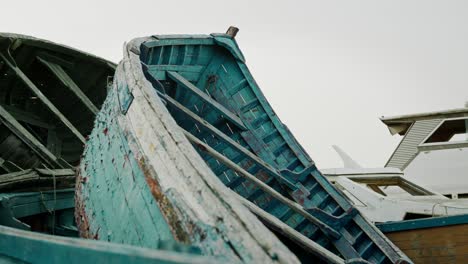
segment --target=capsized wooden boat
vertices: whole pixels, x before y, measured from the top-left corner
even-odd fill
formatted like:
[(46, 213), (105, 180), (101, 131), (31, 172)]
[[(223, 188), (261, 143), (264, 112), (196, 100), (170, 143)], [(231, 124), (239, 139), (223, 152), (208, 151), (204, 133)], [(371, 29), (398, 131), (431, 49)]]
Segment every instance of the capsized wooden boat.
[[(260, 260), (293, 260), (288, 252), (247, 212), (239, 205), (239, 200), (279, 235), (287, 234), (291, 250), (306, 244), (319, 246), (323, 252), (332, 253), (347, 260), (357, 259), (374, 263), (410, 263), (409, 259), (400, 251), (372, 224), (359, 213), (341, 192), (334, 188), (317, 169), (315, 164), (272, 110), (247, 68), (244, 57), (231, 33), (205, 35), (160, 35), (132, 40), (124, 49), (124, 58), (117, 70), (112, 89), (97, 119), (81, 164), (76, 198), (78, 226), (82, 235), (112, 241), (150, 246), (165, 238), (198, 245), (205, 254), (223, 254), (229, 259), (253, 262)], [(231, 195), (221, 183), (233, 190), (238, 196)], [(309, 248), (305, 252), (318, 255), (313, 249)], [(153, 222), (148, 219), (165, 219), (160, 222)], [(300, 260), (307, 261), (311, 255), (307, 255)], [(219, 236), (226, 238), (219, 242)]]
[(416, 263), (442, 263), (446, 264), (453, 263), (468, 263), (468, 215), (463, 215), (449, 216), (400, 221), (381, 223), (377, 225), (386, 235), (392, 241)]
[(74, 168), (78, 163), (84, 147), (85, 137), (91, 132), (94, 118), (107, 94), (107, 77), (114, 74), (115, 65), (92, 55), (61, 45), (27, 36), (5, 33), (0, 33), (0, 244), (0, 263), (146, 263), (150, 262), (167, 263), (215, 263), (216, 259), (200, 256), (194, 248), (172, 243), (161, 244), (156, 250), (146, 249), (73, 238), (78, 236), (78, 231), (74, 222), (74, 192), (75, 174)]

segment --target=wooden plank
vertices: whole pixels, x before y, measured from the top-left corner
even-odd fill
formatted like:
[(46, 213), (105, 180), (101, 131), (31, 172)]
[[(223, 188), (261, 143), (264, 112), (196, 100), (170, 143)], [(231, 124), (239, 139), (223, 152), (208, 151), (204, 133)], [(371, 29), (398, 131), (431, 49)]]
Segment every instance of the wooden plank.
[(237, 172), (241, 176), (256, 184), (260, 188), (264, 191), (269, 194), (276, 199), (285, 204), (295, 212), (299, 214), (305, 218), (325, 232), (335, 238), (340, 238), (341, 234), (307, 212), (302, 206), (291, 200), (285, 197), (274, 189), (269, 186), (236, 164), (188, 132), (181, 128), (188, 140), (197, 145), (201, 146), (200, 149), (218, 160), (229, 168)]
[(55, 155), (59, 157), (60, 157), (61, 153), (62, 141), (58, 138), (57, 133), (55, 130), (56, 129), (50, 129), (49, 131), (48, 129), (47, 140), (47, 148)]
[(20, 121), (36, 126), (48, 129), (50, 129), (54, 128), (54, 125), (48, 123), (39, 117), (30, 112), (25, 111), (16, 107), (8, 105), (3, 105), (2, 103), (2, 107), (10, 113), (16, 120)]
[(468, 225), (468, 214), (462, 215), (455, 215), (451, 216), (435, 217), (420, 219), (402, 221), (382, 223), (376, 225), (381, 231), (386, 233), (403, 231), (408, 230), (423, 229), (439, 227), (446, 227), (450, 225)]
[(0, 113), (1, 121), (17, 136), (27, 145), (40, 157), (48, 164), (53, 167), (62, 167), (57, 161), (57, 157), (53, 154), (37, 139), (25, 128), (7, 111), (0, 105)]
[(468, 224), (462, 224), (460, 225), (455, 225), (421, 229), (408, 230), (397, 232), (386, 233), (389, 239), (393, 242), (409, 257), (416, 263), (467, 263), (468, 257), (468, 236), (466, 235), (468, 231)]
[(272, 226), (272, 228), (281, 233), (311, 253), (323, 260), (327, 263), (334, 263), (336, 264), (345, 263), (344, 260), (328, 250), (317, 243), (313, 241), (276, 218), (248, 200), (234, 192), (232, 192), (244, 205), (258, 217), (263, 221), (267, 223), (267, 225)]
[[(7, 227), (0, 226), (0, 262), (6, 261), (6, 263), (48, 263), (52, 264), (65, 263), (71, 264), (90, 263), (109, 263), (144, 264), (149, 263), (172, 264), (186, 264), (190, 263), (197, 264), (207, 264), (220, 263), (219, 258), (198, 255), (181, 252), (176, 252), (168, 250), (159, 250), (106, 242), (73, 238), (54, 236)], [(24, 248), (29, 248), (26, 254)]]
[(265, 162), (257, 156), (227, 136), (222, 132), (207, 122), (185, 107), (170, 97), (159, 92), (158, 93), (166, 102), (180, 110), (185, 116), (191, 119), (196, 123), (203, 127), (209, 131), (224, 142), (229, 146), (236, 150), (242, 155), (246, 157), (251, 159), (255, 164), (259, 166), (273, 176), (280, 182), (291, 189), (295, 189), (296, 187), (293, 183), (288, 180), (280, 175), (271, 165)]
[[(25, 190), (34, 190), (43, 188), (48, 186), (53, 187), (54, 185), (60, 189), (67, 188), (73, 188), (75, 181), (74, 171), (69, 169), (63, 170), (61, 169), (57, 170), (35, 170), (29, 169), (27, 170), (0, 175), (0, 191), (8, 191), (13, 189), (18, 190), (18, 189)], [(42, 171), (46, 171), (47, 174), (42, 173)]]
[(65, 87), (69, 88), (71, 92), (77, 96), (82, 103), (86, 106), (89, 111), (96, 115), (99, 110), (92, 102), (84, 93), (72, 79), (63, 69), (60, 65), (54, 63), (41, 58), (42, 57), (37, 57), (39, 61), (47, 67), (62, 83)]
[(6, 64), (10, 69), (12, 69), (15, 73), (27, 86), (46, 106), (50, 111), (56, 115), (56, 116), (82, 143), (86, 143), (85, 138), (81, 134), (65, 116), (55, 107), (52, 103), (28, 77), (17, 67), (10, 62), (1, 51), (0, 53), (0, 57)]
[(198, 65), (145, 65), (144, 63), (143, 67), (146, 68), (149, 73), (153, 73), (155, 71), (175, 71), (179, 72), (180, 71), (184, 72), (201, 73), (205, 67), (206, 66)]
[(247, 130), (245, 126), (238, 116), (233, 113), (222, 105), (214, 100), (191, 83), (182, 76), (176, 72), (168, 71), (167, 73), (169, 78), (173, 80), (180, 85), (178, 86), (184, 88), (188, 91), (195, 95), (202, 100), (208, 104), (217, 112), (223, 116), (234, 124), (239, 128), (243, 130)]

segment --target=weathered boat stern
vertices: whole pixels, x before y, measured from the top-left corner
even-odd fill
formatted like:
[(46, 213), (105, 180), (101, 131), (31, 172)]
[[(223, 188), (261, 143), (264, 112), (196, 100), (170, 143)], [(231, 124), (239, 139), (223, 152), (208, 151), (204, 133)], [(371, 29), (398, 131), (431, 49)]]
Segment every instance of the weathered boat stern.
[(76, 185), (76, 221), (82, 237), (134, 245), (151, 248), (161, 248), (168, 244), (184, 244), (198, 248), (202, 254), (216, 256), (229, 261), (259, 263), (297, 263), (298, 259), (252, 214), (240, 204), (213, 173), (195, 150), (177, 125), (152, 86), (144, 77), (138, 53), (142, 39), (136, 39), (126, 46), (123, 60), (117, 68), (113, 85), (95, 121), (94, 128), (87, 141), (86, 147), (79, 167)]

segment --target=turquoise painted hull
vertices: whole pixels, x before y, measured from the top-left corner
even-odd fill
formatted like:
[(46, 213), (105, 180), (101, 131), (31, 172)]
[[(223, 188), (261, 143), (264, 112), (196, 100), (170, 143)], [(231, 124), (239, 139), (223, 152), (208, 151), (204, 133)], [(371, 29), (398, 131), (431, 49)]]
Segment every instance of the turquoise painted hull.
[[(194, 172), (177, 163), (179, 155), (198, 170), (210, 169), (202, 179), (212, 181), (211, 177), (216, 176), (217, 199), (226, 205), (219, 193), (226, 193), (226, 199), (230, 199), (230, 192), (218, 188), (218, 182), (234, 191), (239, 200), (250, 201), (259, 219), (264, 220), (259, 212), (265, 212), (287, 225), (294, 234), (311, 243), (317, 243), (327, 250), (347, 260), (358, 259), (375, 263), (410, 263), (409, 259), (400, 251), (373, 225), (364, 218), (352, 205), (319, 171), (312, 160), (273, 111), (248, 70), (243, 56), (234, 39), (226, 34), (213, 34), (196, 36), (182, 35), (156, 36), (134, 40), (127, 45), (124, 57), (114, 79), (114, 87), (98, 117), (81, 165), (77, 191), (77, 217), (79, 229), (84, 236), (149, 247), (167, 238), (200, 247), (203, 254), (217, 254), (215, 248), (221, 248), (230, 259), (236, 259), (226, 244), (217, 242), (218, 233), (211, 225), (195, 224), (202, 233), (189, 230), (188, 225), (194, 221), (179, 211), (183, 187), (171, 185), (171, 181), (186, 181)], [(247, 252), (247, 247), (225, 238), (237, 254), (245, 254), (244, 262), (253, 262), (254, 251)], [(306, 250), (298, 254), (302, 261), (312, 261), (317, 254)], [(121, 219), (127, 228), (116, 233), (120, 224), (112, 223), (111, 219)], [(250, 218), (249, 213), (241, 212), (237, 220)], [(182, 152), (172, 157), (172, 144)], [(148, 125), (154, 119), (162, 120), (160, 125)], [(193, 149), (184, 146), (190, 139)], [(148, 219), (164, 220), (152, 224)], [(262, 236), (263, 229), (258, 231), (257, 237)], [(191, 155), (195, 149), (200, 156)], [(293, 238), (291, 248), (298, 241)], [(196, 191), (189, 188), (186, 192)]]

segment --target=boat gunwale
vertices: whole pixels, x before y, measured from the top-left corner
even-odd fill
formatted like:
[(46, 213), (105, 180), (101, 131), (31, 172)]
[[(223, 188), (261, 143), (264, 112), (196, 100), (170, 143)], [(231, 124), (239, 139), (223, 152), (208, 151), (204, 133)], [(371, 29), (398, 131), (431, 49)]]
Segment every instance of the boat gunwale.
[(464, 214), (462, 215), (455, 215), (449, 216), (433, 217), (420, 219), (397, 221), (393, 221), (382, 223), (375, 224), (381, 231), (385, 233), (405, 231), (412, 230), (433, 228), (468, 224), (468, 214)]

